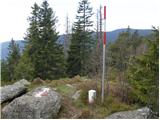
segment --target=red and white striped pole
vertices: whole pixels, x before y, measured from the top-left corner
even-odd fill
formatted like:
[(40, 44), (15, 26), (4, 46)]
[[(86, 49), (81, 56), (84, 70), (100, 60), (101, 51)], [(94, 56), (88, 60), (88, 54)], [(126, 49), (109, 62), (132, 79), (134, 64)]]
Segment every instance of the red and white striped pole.
[(101, 98), (102, 104), (104, 101), (104, 83), (105, 69), (105, 57), (106, 43), (106, 6), (104, 6), (104, 33), (103, 46), (103, 67), (102, 76), (102, 80), (101, 85), (102, 83), (101, 87), (102, 86)]

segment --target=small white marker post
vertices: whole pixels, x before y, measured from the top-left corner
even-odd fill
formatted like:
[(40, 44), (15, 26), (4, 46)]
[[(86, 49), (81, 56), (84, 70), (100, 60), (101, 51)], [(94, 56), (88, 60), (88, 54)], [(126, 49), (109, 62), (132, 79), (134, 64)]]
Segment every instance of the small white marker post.
[(94, 104), (95, 103), (96, 95), (96, 91), (94, 90), (89, 90), (88, 93), (88, 100), (89, 104)]
[(93, 109), (96, 97), (96, 91), (94, 90), (89, 90), (88, 93), (88, 97), (89, 107), (91, 110), (91, 114), (93, 114)]

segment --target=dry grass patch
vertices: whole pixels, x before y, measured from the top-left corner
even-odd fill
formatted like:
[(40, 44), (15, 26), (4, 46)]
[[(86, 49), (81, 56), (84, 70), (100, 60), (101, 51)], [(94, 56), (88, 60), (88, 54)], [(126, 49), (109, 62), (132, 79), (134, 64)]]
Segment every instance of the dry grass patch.
[(76, 119), (80, 117), (81, 115), (81, 111), (75, 107), (74, 106), (70, 99), (67, 97), (63, 96), (62, 99), (62, 104), (59, 114), (58, 113), (58, 118), (69, 119), (69, 118), (72, 119)]

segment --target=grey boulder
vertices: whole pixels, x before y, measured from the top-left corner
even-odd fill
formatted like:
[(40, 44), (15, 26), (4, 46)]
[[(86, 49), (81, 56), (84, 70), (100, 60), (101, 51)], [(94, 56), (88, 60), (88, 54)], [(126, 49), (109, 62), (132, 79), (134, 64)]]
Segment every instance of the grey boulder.
[(8, 85), (0, 88), (0, 103), (2, 103), (9, 100), (21, 95), (26, 92), (27, 88), (26, 86), (30, 84), (31, 83), (24, 79), (21, 80), (11, 85)]
[(61, 105), (61, 95), (60, 95), (52, 89), (44, 86), (43, 87), (39, 87), (28, 93), (22, 96), (15, 99), (10, 103), (2, 109), (2, 118), (9, 119), (41, 119), (47, 119), (56, 118), (57, 115), (60, 109)]
[(105, 118), (108, 119), (147, 119), (150, 113), (150, 109), (147, 107), (145, 107), (140, 109), (128, 111), (118, 112), (108, 116), (108, 117)]

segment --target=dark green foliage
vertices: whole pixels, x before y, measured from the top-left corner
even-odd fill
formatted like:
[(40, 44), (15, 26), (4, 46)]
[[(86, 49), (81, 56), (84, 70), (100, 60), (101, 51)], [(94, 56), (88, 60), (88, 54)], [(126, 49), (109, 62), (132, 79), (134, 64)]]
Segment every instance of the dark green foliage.
[(14, 73), (14, 78), (16, 78), (16, 80), (23, 79), (32, 80), (34, 75), (34, 71), (35, 73), (34, 68), (34, 67), (27, 53), (28, 52), (24, 52), (19, 61), (19, 62), (15, 68)]
[(151, 40), (146, 40), (148, 47), (148, 51), (144, 54), (137, 56), (131, 59), (129, 68), (128, 73), (128, 79), (130, 80), (130, 84), (134, 89), (133, 93), (135, 96), (135, 100), (139, 102), (139, 103), (146, 104), (152, 108), (152, 110), (158, 112), (159, 108), (159, 98), (158, 100), (159, 90), (159, 40), (158, 35), (159, 37), (159, 30), (157, 29), (153, 29), (154, 33), (152, 35)]
[(61, 45), (57, 43), (58, 35), (58, 34), (56, 31), (56, 27), (55, 25), (57, 21), (57, 17), (55, 17), (55, 13), (53, 11), (49, 6), (48, 2), (46, 1), (44, 1), (40, 7), (36, 4), (35, 3), (33, 8), (32, 6), (33, 11), (32, 12), (32, 17), (29, 18), (30, 23), (30, 27), (29, 27), (27, 36), (28, 44), (26, 48), (28, 52), (28, 56), (30, 56), (31, 61), (34, 67), (35, 72), (33, 77), (39, 77), (43, 79), (54, 79), (56, 78), (63, 77), (65, 73), (65, 65), (64, 60), (63, 49)]
[(68, 65), (67, 68), (67, 73), (70, 74), (68, 75), (72, 77), (73, 76), (80, 74), (81, 70), (81, 60), (80, 53), (81, 49), (80, 47), (81, 37), (79, 33), (81, 33), (82, 30), (81, 29), (79, 25), (78, 27), (77, 25), (76, 30), (73, 34), (71, 40), (70, 51), (68, 53), (69, 56), (67, 60)]
[(108, 56), (107, 60), (109, 65), (116, 68), (120, 71), (122, 71), (126, 70), (128, 65), (129, 59), (131, 57), (137, 55), (136, 51), (140, 44), (142, 40), (142, 36), (141, 38), (136, 30), (133, 34), (131, 34), (130, 29), (129, 27), (128, 30), (125, 32), (120, 33), (118, 38), (116, 42), (110, 45), (108, 50), (109, 52), (108, 51)]
[(133, 33), (130, 32), (130, 28), (128, 28), (126, 32), (124, 32), (120, 33), (118, 38), (116, 42), (111, 44), (107, 50), (108, 50), (107, 59), (107, 66), (108, 70), (107, 73), (107, 78), (113, 78), (112, 76), (113, 72), (117, 71), (114, 73), (116, 76), (115, 80), (117, 80), (119, 85), (118, 84), (119, 88), (118, 90), (120, 94), (118, 95), (120, 96), (122, 101), (128, 102), (128, 93), (129, 91), (127, 90), (129, 86), (127, 76), (127, 71), (129, 63), (129, 59), (132, 57), (136, 56), (137, 54), (141, 54), (141, 52), (137, 52), (139, 47), (143, 42), (142, 43), (142, 38), (136, 31)]
[(9, 73), (8, 65), (6, 60), (1, 60), (1, 80), (5, 81), (9, 81), (10, 80)]
[(91, 6), (90, 8), (89, 6), (90, 2), (89, 4), (88, 0), (81, 0), (83, 1), (79, 2), (79, 7), (77, 13), (77, 17), (76, 15), (77, 22), (74, 23), (73, 33), (72, 36), (70, 48), (70, 51), (68, 52), (69, 56), (67, 62), (68, 60), (68, 66), (67, 71), (69, 75), (69, 76), (73, 76), (78, 74), (82, 76), (86, 75), (89, 73), (90, 69), (90, 57), (92, 49), (93, 40), (91, 36), (92, 33), (90, 29), (93, 25), (93, 21), (90, 20), (92, 15), (93, 15), (92, 10)]
[(102, 69), (102, 56), (103, 46), (102, 42), (100, 42), (96, 37), (95, 42), (93, 45), (93, 49), (91, 53), (89, 54), (91, 55), (90, 64), (89, 64), (91, 69), (90, 70), (89, 77), (94, 77), (92, 78), (96, 77), (100, 78), (101, 76), (102, 71), (101, 73)]
[[(129, 28), (128, 31), (127, 31), (120, 34), (116, 42), (111, 44), (109, 47), (107, 57), (107, 61), (108, 69), (107, 73), (111, 73), (106, 77), (114, 79), (112, 80), (118, 81), (118, 96), (122, 98), (122, 101), (128, 102), (131, 103), (138, 103), (144, 106), (144, 105), (148, 105), (154, 111), (158, 113), (159, 105), (158, 101), (159, 79), (159, 74), (158, 76), (159, 67), (158, 69), (159, 63), (158, 59), (159, 53), (159, 48), (158, 44), (159, 44), (158, 38), (159, 34), (159, 30), (154, 28), (153, 33), (152, 35), (145, 37), (147, 38), (139, 36), (138, 32), (136, 30), (135, 32), (131, 34)], [(111, 76), (114, 72), (115, 77)], [(125, 97), (129, 100), (126, 101)]]
[(20, 51), (19, 46), (15, 43), (16, 42), (12, 39), (9, 45), (9, 53), (7, 59), (7, 60), (2, 62), (2, 70), (3, 68), (2, 73), (2, 80), (7, 80), (11, 81), (9, 80), (13, 80), (15, 79), (14, 76), (14, 72), (15, 68), (17, 65), (19, 61), (20, 57)]

